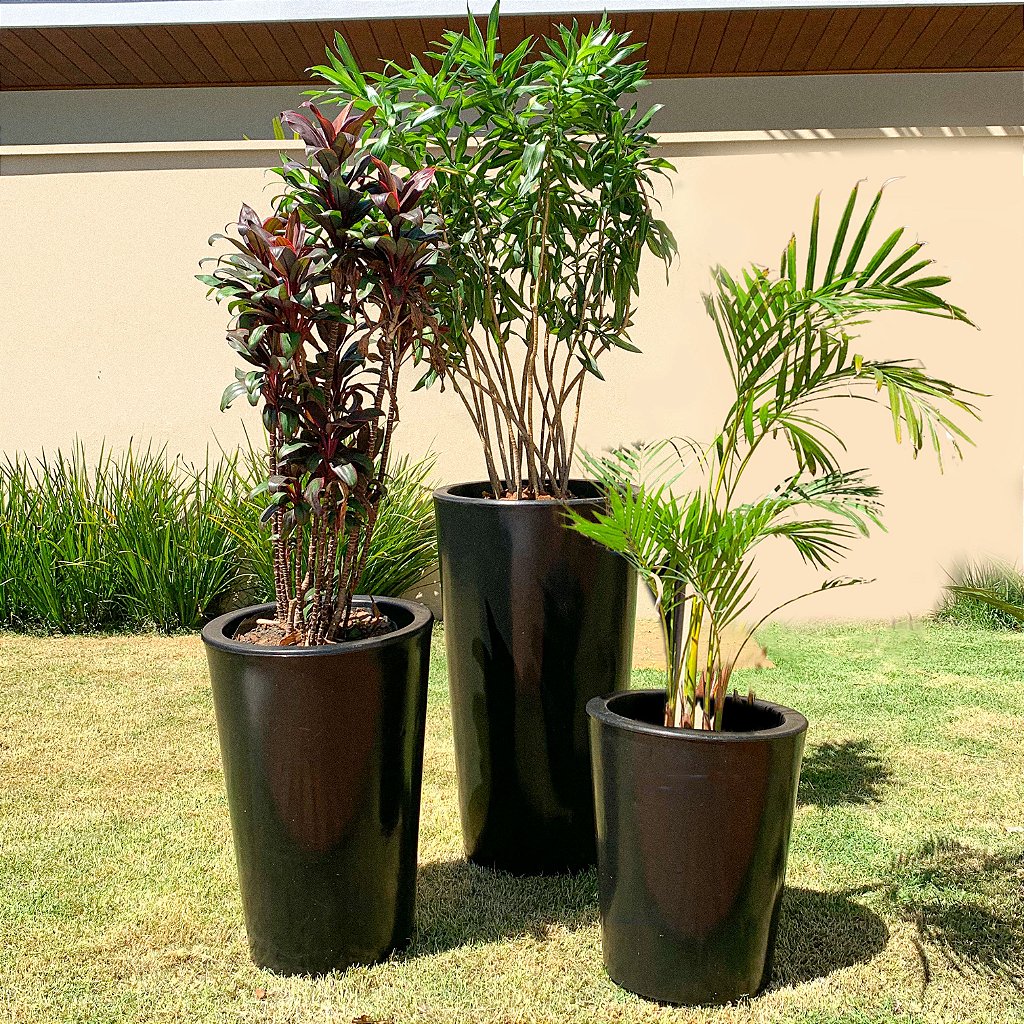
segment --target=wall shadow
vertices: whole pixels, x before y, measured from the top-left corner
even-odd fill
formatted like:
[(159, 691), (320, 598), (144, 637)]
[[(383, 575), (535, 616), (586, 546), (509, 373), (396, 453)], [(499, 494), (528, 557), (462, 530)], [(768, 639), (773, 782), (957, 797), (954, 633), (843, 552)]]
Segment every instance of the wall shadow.
[(832, 806), (844, 804), (862, 804), (878, 802), (883, 796), (882, 790), (891, 780), (892, 774), (888, 766), (879, 756), (870, 742), (863, 739), (821, 743), (806, 755), (802, 765), (798, 801), (800, 805)]
[(417, 939), (408, 952), (412, 957), (475, 944), (493, 942), (524, 935), (543, 939), (553, 926), (576, 929), (594, 925), (598, 919), (598, 897), (596, 872), (592, 870), (575, 874), (515, 876), (479, 867), (464, 860), (429, 862), (420, 866), (417, 885)]
[(822, 892), (796, 887), (786, 887), (780, 918), (773, 975), (769, 988), (773, 989), (801, 984), (825, 977), (839, 970), (870, 960), (883, 950), (889, 938), (889, 930), (884, 922), (876, 913), (839, 893)]

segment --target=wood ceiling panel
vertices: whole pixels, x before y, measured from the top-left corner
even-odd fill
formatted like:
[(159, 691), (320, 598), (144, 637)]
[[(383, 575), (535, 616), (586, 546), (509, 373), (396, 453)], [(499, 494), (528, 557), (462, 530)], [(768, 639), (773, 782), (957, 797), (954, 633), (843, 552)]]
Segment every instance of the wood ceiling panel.
[[(225, 84), (230, 83), (235, 77), (235, 73), (226, 69), (196, 31), (196, 26), (183, 26), (176, 26), (173, 35), (178, 46), (185, 51), (207, 81)], [(248, 74), (245, 68), (241, 68), (243, 74)]]
[(995, 61), (995, 66), (1002, 67), (1012, 67), (1024, 65), (1024, 27), (1022, 27), (1015, 39), (1011, 41), (1007, 47), (999, 54)]
[(709, 11), (704, 13), (698, 35), (695, 42), (688, 68), (690, 74), (706, 75), (710, 73), (728, 24), (729, 13), (722, 11)]
[[(296, 65), (289, 61), (280, 44), (278, 34), (272, 31), (270, 26), (263, 24), (252, 24), (237, 27), (239, 31), (235, 38), (241, 37), (245, 47), (251, 47), (275, 80), (287, 80), (302, 74), (305, 64)], [(238, 53), (241, 59), (245, 64), (248, 58), (244, 49)], [(371, 44), (371, 49), (376, 50), (375, 44)]]
[(828, 66), (829, 71), (836, 71), (850, 66), (870, 38), (873, 32), (877, 29), (882, 17), (882, 12), (878, 10), (862, 9), (857, 11), (852, 25)]
[(898, 67), (910, 49), (926, 30), (936, 15), (936, 8), (915, 8), (910, 10), (906, 19), (900, 29), (878, 57), (875, 67), (886, 68)]
[(310, 54), (296, 33), (292, 24), (284, 22), (268, 26), (278, 47), (286, 60), (288, 67), (296, 71), (304, 72), (310, 64)]
[(150, 65), (136, 47), (132, 45), (124, 34), (115, 27), (95, 27), (89, 30), (89, 35), (95, 39), (117, 58), (123, 66), (130, 70), (139, 82), (148, 85), (160, 84), (162, 78), (158, 70)]
[(784, 66), (789, 53), (803, 25), (806, 15), (806, 11), (796, 10), (784, 10), (758, 66), (759, 71), (777, 71)]
[(760, 10), (756, 12), (753, 24), (744, 46), (735, 65), (735, 70), (740, 73), (756, 73), (783, 13), (777, 10)]
[(949, 62), (955, 65), (974, 66), (974, 58), (1000, 30), (1005, 23), (1012, 17), (1012, 10), (1005, 7), (994, 7), (988, 11), (984, 18), (979, 22), (971, 36), (965, 37), (949, 56)]
[(6, 89), (15, 88), (38, 87), (45, 84), (46, 80), (30, 65), (26, 64), (0, 41), (0, 86)]
[(669, 76), (687, 73), (690, 57), (700, 30), (702, 17), (700, 13), (690, 12), (679, 12), (670, 52), (667, 59), (665, 74)]
[(68, 62), (74, 65), (92, 84), (103, 85), (116, 85), (116, 80), (110, 75), (64, 31), (60, 29), (42, 29), (35, 31), (39, 46), (48, 47), (47, 59), (50, 64)]
[(782, 66), (781, 70), (800, 70), (804, 68), (829, 26), (832, 16), (832, 12), (827, 10), (809, 10)]
[(403, 65), (407, 64), (410, 56), (405, 50), (393, 20), (381, 19), (369, 23), (370, 30), (377, 43), (377, 47), (383, 59), (394, 61)]
[(1013, 14), (973, 56), (971, 60), (972, 66), (992, 66), (997, 63), (1010, 44), (1024, 32), (1024, 12), (1019, 16)]
[(170, 30), (162, 26), (147, 26), (141, 30), (144, 34), (157, 49), (166, 56), (168, 60), (182, 76), (182, 84), (197, 85), (209, 84), (209, 80), (179, 43)]
[(850, 63), (850, 69), (862, 71), (876, 68), (883, 53), (895, 39), (909, 15), (909, 11), (893, 11), (885, 11), (876, 28), (870, 35), (858, 54)]
[[(989, 5), (846, 8), (631, 12), (612, 16), (612, 25), (647, 46), (637, 56), (648, 60), (650, 77), (1019, 68), (1024, 60), (1024, 5)], [(323, 50), (338, 28), (363, 68), (376, 71), (387, 58), (403, 64), (441, 37), (446, 26), (461, 28), (463, 19), (405, 19), (314, 22), (32, 29), (0, 29), (0, 71), (11, 88), (128, 87), (164, 85), (301, 84), (307, 80), (306, 68), (324, 61)], [(557, 23), (573, 20), (549, 15), (514, 16), (502, 18), (502, 51), (511, 52), (526, 35), (549, 35)], [(600, 14), (576, 15), (582, 29), (595, 24)]]
[(56, 61), (51, 62), (39, 47), (39, 40), (35, 40), (38, 46), (32, 47), (33, 38), (31, 33), (9, 33), (0, 33), (0, 39), (3, 43), (6, 51), (10, 52), (27, 67), (44, 80), (68, 87), (88, 83), (88, 78), (84, 74), (61, 59), (58, 53)]
[(126, 63), (118, 58), (101, 36), (91, 29), (82, 31), (80, 38), (83, 49), (118, 83), (128, 82), (136, 85), (147, 84), (152, 73), (140, 75), (134, 69), (140, 63), (134, 59)]
[(324, 36), (317, 24), (306, 22), (295, 22), (292, 26), (297, 37), (302, 44), (307, 54), (307, 66), (323, 65), (326, 61), (326, 44)]
[(979, 7), (967, 7), (960, 10), (943, 35), (923, 57), (919, 67), (930, 68), (942, 67), (963, 39), (971, 34), (986, 13), (986, 9)]
[(172, 64), (144, 33), (139, 27), (127, 27), (115, 30), (132, 50), (138, 53), (145, 62), (160, 78), (161, 82), (172, 81), (177, 72)]
[(824, 72), (830, 67), (835, 57), (854, 25), (858, 11), (847, 8), (831, 12), (827, 31), (818, 42), (806, 61), (805, 69), (812, 72)]
[(649, 75), (663, 75), (672, 45), (673, 38), (678, 17), (675, 12), (658, 12), (653, 15), (650, 37), (643, 54), (649, 62)]
[(740, 11), (730, 13), (724, 33), (711, 69), (712, 73), (727, 73), (734, 70), (753, 26), (756, 11)]
[(225, 80), (238, 80), (250, 78), (252, 74), (239, 58), (227, 40), (216, 25), (194, 25), (193, 31), (198, 41), (215, 60), (222, 70)]
[[(352, 18), (342, 23), (338, 28), (361, 68), (368, 70), (377, 70), (378, 56), (374, 39), (365, 21)], [(425, 44), (416, 19), (409, 19), (402, 22), (402, 28), (411, 32), (415, 41), (411, 52), (422, 53)], [(333, 40), (333, 31), (329, 38)]]

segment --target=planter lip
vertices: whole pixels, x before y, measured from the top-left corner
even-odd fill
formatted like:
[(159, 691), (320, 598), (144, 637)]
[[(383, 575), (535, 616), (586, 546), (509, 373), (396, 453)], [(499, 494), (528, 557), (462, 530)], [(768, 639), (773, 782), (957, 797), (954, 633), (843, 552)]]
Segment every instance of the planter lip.
[[(490, 481), (466, 481), (449, 484), (435, 489), (433, 493), (434, 500), (448, 502), (500, 508), (550, 508), (554, 506), (577, 506), (600, 505), (604, 500), (598, 495), (588, 497), (563, 499), (540, 499), (500, 500), (453, 493), (456, 489), (469, 487), (490, 488)], [(569, 485), (578, 484), (597, 487), (594, 481), (583, 478), (570, 478)]]
[[(374, 603), (386, 610), (388, 606), (401, 608), (411, 614), (412, 621), (387, 635), (337, 644), (328, 644), (311, 647), (299, 646), (270, 646), (247, 644), (235, 640), (229, 635), (242, 619), (276, 612), (276, 603), (271, 603), (249, 606), (218, 616), (204, 626), (201, 633), (204, 644), (224, 652), (258, 657), (283, 658), (304, 657), (308, 658), (342, 656), (351, 653), (384, 648), (403, 641), (429, 627), (433, 620), (433, 614), (427, 606), (420, 603), (399, 598), (374, 596)], [(370, 603), (367, 595), (358, 595), (353, 600), (363, 605)]]
[(782, 724), (766, 729), (743, 731), (708, 731), (676, 728), (648, 723), (617, 713), (608, 705), (622, 698), (639, 694), (664, 695), (664, 689), (649, 688), (629, 690), (593, 698), (586, 705), (587, 714), (593, 719), (609, 727), (626, 731), (683, 742), (726, 743), (766, 742), (798, 735), (806, 731), (808, 727), (808, 721), (802, 713), (788, 707), (756, 699), (754, 705), (763, 710), (780, 714), (783, 719)]

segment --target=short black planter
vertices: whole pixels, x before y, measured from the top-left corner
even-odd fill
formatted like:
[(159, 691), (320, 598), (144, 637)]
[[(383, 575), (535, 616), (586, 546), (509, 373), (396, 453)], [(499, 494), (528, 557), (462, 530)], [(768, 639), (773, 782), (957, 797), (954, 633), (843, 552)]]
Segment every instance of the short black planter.
[[(586, 704), (591, 697), (629, 686), (637, 583), (635, 574), (623, 560), (566, 527), (564, 505), (554, 501), (499, 501), (483, 498), (487, 483), (469, 483), (439, 489), (434, 496), (438, 537), (461, 820), (466, 854), (472, 862), (520, 874), (580, 870), (593, 864), (596, 857)], [(576, 509), (601, 507), (596, 488), (585, 481), (571, 482)]]
[(422, 604), (379, 598), (377, 604), (400, 628), (387, 636), (343, 644), (308, 648), (251, 646), (232, 639), (241, 621), (252, 615), (273, 615), (274, 605), (244, 609), (214, 619), (204, 629), (245, 920), (252, 956), (257, 965), (285, 974), (321, 974), (352, 965), (374, 963), (407, 946), (413, 937), (418, 834), (428, 668), (432, 615)]
[(722, 733), (709, 733), (663, 727), (665, 691), (645, 690), (592, 699), (589, 705), (597, 820), (603, 957), (608, 974), (620, 986), (652, 1000), (689, 1005), (720, 1004), (757, 994), (769, 981), (807, 721), (800, 713), (770, 703), (727, 700)]

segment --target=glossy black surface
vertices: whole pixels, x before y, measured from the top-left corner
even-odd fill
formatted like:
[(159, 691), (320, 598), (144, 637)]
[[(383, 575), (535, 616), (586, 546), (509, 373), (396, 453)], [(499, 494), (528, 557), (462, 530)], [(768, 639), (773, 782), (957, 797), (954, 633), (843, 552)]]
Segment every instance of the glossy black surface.
[[(496, 501), (480, 497), (486, 484), (465, 484), (438, 490), (435, 495), (456, 761), (463, 837), (467, 856), (476, 863), (521, 874), (578, 870), (593, 864), (596, 856), (586, 706), (590, 697), (629, 686), (637, 577), (624, 561), (564, 526), (564, 506), (554, 501)], [(599, 508), (592, 485), (576, 480), (572, 493), (587, 496), (574, 506)]]
[(418, 832), (431, 621), (429, 609), (415, 603), (379, 598), (377, 604), (401, 628), (385, 637), (319, 648), (256, 648), (231, 640), (240, 621), (252, 614), (273, 615), (273, 605), (245, 609), (213, 620), (203, 631), (211, 677), (246, 927), (253, 959), (260, 966), (285, 974), (315, 974), (378, 961), (407, 946), (413, 937)]
[(657, 1001), (692, 1005), (725, 1003), (759, 992), (769, 981), (807, 721), (799, 712), (766, 703), (727, 702), (724, 725), (722, 733), (701, 733), (663, 728), (665, 691), (635, 691), (589, 702), (596, 802), (603, 957), (608, 974), (623, 988)]

